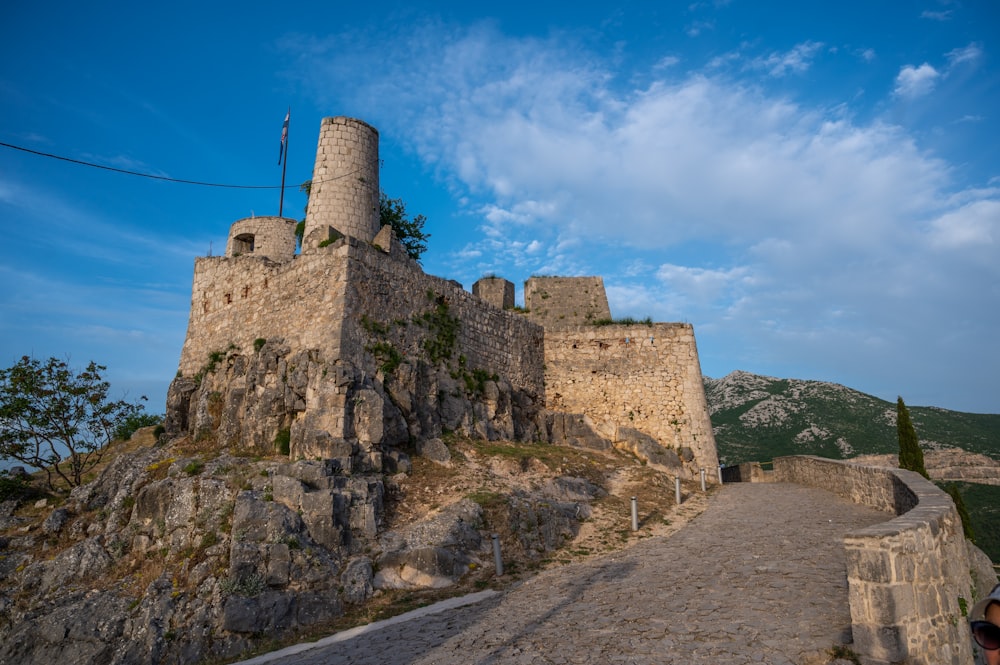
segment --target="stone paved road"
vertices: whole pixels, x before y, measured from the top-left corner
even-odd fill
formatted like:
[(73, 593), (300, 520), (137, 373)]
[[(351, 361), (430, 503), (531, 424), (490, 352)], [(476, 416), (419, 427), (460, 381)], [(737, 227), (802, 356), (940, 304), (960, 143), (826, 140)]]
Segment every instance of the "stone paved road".
[(826, 650), (849, 639), (849, 617), (842, 537), (848, 530), (891, 519), (890, 515), (846, 502), (824, 491), (787, 484), (742, 484), (726, 485), (712, 497), (706, 511), (670, 537), (645, 540), (627, 550), (544, 572), (520, 585), (477, 604), (430, 615), (270, 661), (282, 665), (354, 665), (620, 664), (732, 665), (737, 664), (804, 665), (827, 662)]

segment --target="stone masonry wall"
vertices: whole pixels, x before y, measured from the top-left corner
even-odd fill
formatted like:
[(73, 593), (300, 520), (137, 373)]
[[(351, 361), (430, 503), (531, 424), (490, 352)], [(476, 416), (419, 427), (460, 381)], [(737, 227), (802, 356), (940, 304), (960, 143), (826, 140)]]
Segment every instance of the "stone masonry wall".
[(497, 277), (484, 277), (474, 283), (472, 289), (472, 293), (481, 299), (500, 309), (512, 309), (515, 305), (514, 284), (508, 280)]
[(692, 325), (679, 323), (660, 323), (649, 325), (578, 326), (571, 328), (545, 330), (546, 404), (550, 410), (585, 414), (595, 422), (602, 434), (612, 440), (618, 440), (617, 431), (620, 427), (634, 428), (657, 439), (661, 445), (677, 449), (685, 445), (693, 450), (698, 466), (712, 470), (708, 477), (713, 479), (719, 462), (705, 398), (699, 360)]
[(343, 117), (323, 118), (321, 126), (306, 219), (305, 237), (309, 239), (313, 230), (322, 227), (333, 227), (341, 233), (366, 241), (371, 241), (379, 230), (379, 180), (378, 131), (361, 120)]
[(518, 314), (491, 307), (455, 282), (423, 273), (413, 261), (387, 261), (380, 252), (352, 250), (346, 304), (344, 353), (356, 358), (363, 346), (372, 342), (371, 324), (365, 329), (364, 318), (388, 329), (386, 336), (410, 359), (426, 355), (421, 346), (429, 331), (413, 322), (414, 318), (434, 311), (441, 304), (447, 314), (460, 320), (453, 360), (458, 362), (461, 355), (468, 370), (478, 369), (507, 378), (514, 387), (536, 396), (544, 395), (543, 329)]
[(524, 291), (525, 305), (528, 318), (541, 324), (547, 329), (580, 325), (602, 320), (609, 320), (611, 316), (602, 277), (532, 277), (525, 281)]
[(296, 244), (294, 232), (297, 221), (289, 218), (266, 216), (246, 218), (235, 222), (230, 229), (225, 255), (231, 257), (247, 254), (253, 254), (266, 257), (279, 262), (291, 260), (295, 256)]
[[(355, 381), (354, 369), (375, 377), (380, 362), (365, 348), (379, 341), (375, 329), (385, 329), (388, 342), (409, 359), (418, 360), (425, 356), (423, 341), (434, 332), (413, 323), (414, 317), (433, 311), (443, 302), (449, 315), (460, 319), (454, 353), (456, 364), (462, 356), (469, 371), (477, 369), (506, 378), (514, 388), (538, 397), (544, 395), (542, 328), (516, 314), (492, 308), (451, 281), (425, 274), (413, 260), (393, 258), (373, 246), (348, 237), (325, 247), (307, 250), (287, 263), (277, 263), (256, 255), (196, 258), (188, 329), (179, 364), (179, 374), (192, 378), (208, 364), (211, 354), (237, 348), (249, 352), (257, 339), (279, 338), (294, 351), (316, 351), (324, 363), (342, 366), (343, 372), (330, 374), (330, 381)], [(323, 419), (334, 436), (341, 436), (344, 420), (341, 416)], [(348, 391), (346, 385), (329, 398), (338, 402), (325, 406), (339, 408)]]
[(949, 496), (918, 474), (905, 470), (877, 468), (814, 457), (797, 456), (774, 459), (774, 480), (819, 487), (847, 499), (888, 511), (898, 516), (886, 522), (849, 533), (845, 538), (854, 648), (866, 665), (910, 664), (915, 665), (969, 665), (973, 659), (964, 608), (973, 604), (969, 557), (960, 519)]
[(331, 252), (304, 254), (287, 263), (278, 263), (253, 255), (234, 257), (202, 257), (196, 259), (188, 328), (179, 363), (179, 372), (185, 376), (192, 376), (208, 363), (210, 354), (225, 351), (233, 346), (245, 351), (251, 349), (256, 338), (281, 337), (294, 348), (323, 350), (329, 358), (339, 357), (340, 335), (347, 268), (346, 259)]

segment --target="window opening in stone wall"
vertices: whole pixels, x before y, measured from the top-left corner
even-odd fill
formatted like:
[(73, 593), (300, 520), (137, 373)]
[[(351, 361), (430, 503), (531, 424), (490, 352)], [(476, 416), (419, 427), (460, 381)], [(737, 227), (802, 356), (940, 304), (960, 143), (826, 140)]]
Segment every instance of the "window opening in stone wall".
[(234, 236), (233, 251), (234, 254), (250, 253), (254, 252), (255, 244), (255, 238), (254, 234), (245, 233)]

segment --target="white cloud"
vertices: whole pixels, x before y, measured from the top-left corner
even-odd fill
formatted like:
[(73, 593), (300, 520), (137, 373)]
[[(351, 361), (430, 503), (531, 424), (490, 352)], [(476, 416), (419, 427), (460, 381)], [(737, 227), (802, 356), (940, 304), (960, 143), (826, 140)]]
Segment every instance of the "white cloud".
[[(323, 75), (311, 82), (320, 96), (334, 89), (384, 132), (408, 143), (423, 160), (448, 177), (450, 186), (484, 217), (482, 237), (465, 247), (466, 270), (483, 269), (517, 279), (514, 274), (604, 274), (614, 315), (693, 321), (708, 337), (726, 332), (728, 370), (794, 362), (827, 368), (827, 374), (804, 377), (836, 379), (849, 370), (869, 375), (881, 368), (904, 366), (906, 358), (935, 356), (921, 371), (969, 362), (970, 349), (985, 348), (1000, 320), (974, 286), (1000, 283), (1000, 266), (994, 266), (1000, 196), (996, 190), (956, 191), (950, 165), (926, 153), (903, 128), (879, 121), (858, 122), (850, 109), (811, 108), (769, 92), (746, 74), (803, 72), (822, 45), (814, 41), (759, 61), (760, 70), (743, 69), (730, 75), (665, 68), (643, 87), (623, 89), (611, 63), (557, 40), (513, 39), (481, 26), (462, 32), (415, 32), (408, 43), (391, 45), (368, 65), (326, 55), (304, 64)], [(901, 69), (895, 95), (911, 99), (932, 90), (943, 75), (927, 63)], [(954, 348), (937, 332), (942, 321), (962, 321), (963, 345)], [(391, 90), (400, 104), (389, 107), (377, 103)], [(383, 76), (356, 77), (380, 67), (394, 62)], [(970, 62), (973, 50), (952, 56), (953, 62)]]
[(714, 22), (710, 21), (694, 21), (687, 26), (685, 30), (686, 34), (691, 38), (700, 36), (703, 31), (714, 29)]
[(975, 201), (940, 216), (931, 223), (930, 241), (933, 247), (948, 250), (970, 248), (994, 258), (998, 250), (997, 245), (1000, 240), (1000, 200), (989, 199)]
[(918, 67), (907, 65), (902, 67), (896, 79), (896, 84), (894, 92), (897, 96), (907, 99), (912, 99), (926, 95), (932, 91), (941, 75), (934, 67), (927, 63), (924, 63)]
[(771, 76), (782, 77), (789, 73), (802, 73), (808, 70), (816, 53), (823, 47), (823, 43), (819, 42), (808, 41), (797, 45), (785, 53), (774, 52), (765, 57), (755, 59), (751, 62), (751, 66), (758, 69), (766, 70)]
[(668, 69), (676, 66), (680, 63), (680, 59), (675, 56), (665, 56), (658, 61), (653, 67), (654, 71)]

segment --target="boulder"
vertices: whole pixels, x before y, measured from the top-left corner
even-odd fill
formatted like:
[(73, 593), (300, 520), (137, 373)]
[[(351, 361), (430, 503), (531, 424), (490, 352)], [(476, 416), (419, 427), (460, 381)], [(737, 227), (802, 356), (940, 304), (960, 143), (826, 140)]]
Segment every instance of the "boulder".
[(683, 470), (683, 466), (680, 457), (673, 451), (662, 446), (652, 437), (635, 429), (622, 427), (618, 432), (619, 440), (614, 442), (615, 448), (631, 453), (643, 463), (658, 467), (672, 473), (677, 473)]
[(69, 519), (70, 515), (69, 511), (65, 507), (59, 508), (52, 511), (42, 524), (42, 531), (47, 535), (57, 535)]
[(370, 598), (374, 591), (374, 575), (371, 560), (367, 557), (356, 557), (348, 562), (343, 571), (340, 578), (343, 590), (342, 595), (345, 602), (353, 604), (361, 604)]
[(441, 439), (437, 438), (427, 440), (418, 441), (416, 446), (418, 454), (439, 464), (445, 465), (449, 463), (451, 459), (450, 451)]

